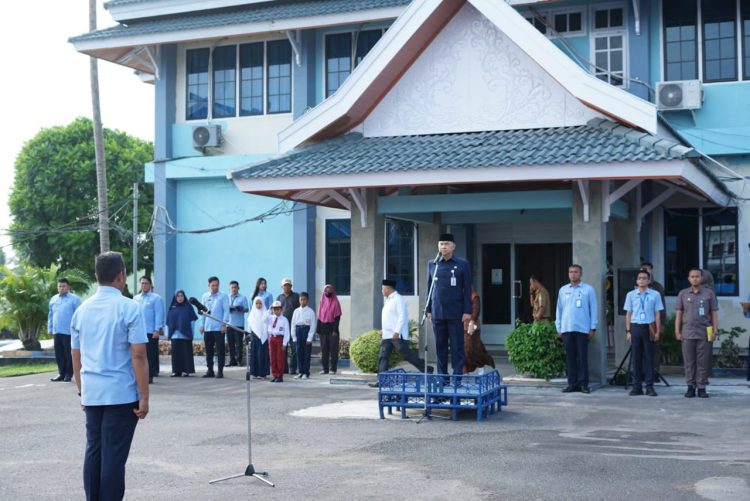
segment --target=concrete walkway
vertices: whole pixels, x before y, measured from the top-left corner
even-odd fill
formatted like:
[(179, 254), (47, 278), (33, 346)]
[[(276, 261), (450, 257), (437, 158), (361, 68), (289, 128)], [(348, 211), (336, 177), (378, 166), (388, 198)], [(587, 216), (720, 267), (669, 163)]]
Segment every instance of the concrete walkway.
[[(151, 414), (138, 426), (127, 469), (127, 500), (279, 499), (346, 500), (419, 499), (585, 500), (589, 499), (730, 500), (750, 499), (750, 438), (747, 425), (750, 391), (742, 381), (713, 381), (710, 400), (683, 398), (684, 386), (656, 387), (660, 397), (628, 397), (622, 388), (606, 387), (590, 394), (561, 394), (557, 388), (512, 387), (509, 394), (510, 405), (499, 415), (477, 424), (469, 413), (457, 422), (437, 420), (416, 425), (416, 419), (377, 419), (376, 390), (359, 385), (331, 385), (328, 378), (316, 376), (307, 381), (289, 380), (281, 385), (253, 380), (253, 453), (256, 467), (270, 472), (276, 489), (245, 477), (210, 486), (208, 480), (244, 471), (247, 461), (246, 385), (243, 368), (227, 368), (225, 379), (169, 378), (167, 365), (152, 387)], [(48, 374), (0, 379), (0, 421), (3, 433), (0, 460), (0, 499), (82, 500), (81, 474), (84, 446), (84, 419), (72, 383), (50, 383)]]

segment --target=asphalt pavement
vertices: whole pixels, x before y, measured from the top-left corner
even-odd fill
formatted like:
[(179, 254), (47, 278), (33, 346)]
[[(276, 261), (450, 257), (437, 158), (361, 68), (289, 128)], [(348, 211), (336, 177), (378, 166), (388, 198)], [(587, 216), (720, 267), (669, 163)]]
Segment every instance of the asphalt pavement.
[[(659, 397), (629, 397), (621, 387), (603, 387), (589, 395), (560, 393), (559, 388), (514, 386), (509, 389), (509, 406), (480, 424), (468, 412), (458, 421), (435, 420), (416, 424), (419, 413), (404, 421), (395, 415), (379, 420), (375, 390), (359, 384), (330, 384), (328, 377), (315, 375), (308, 381), (287, 379), (281, 384), (252, 380), (252, 451), (255, 468), (268, 473), (276, 488), (245, 476), (210, 486), (209, 480), (244, 472), (247, 462), (246, 385), (242, 368), (225, 368), (225, 379), (169, 378), (167, 366), (151, 388), (150, 415), (138, 425), (127, 468), (126, 500), (304, 499), (309, 500), (457, 499), (488, 500), (750, 500), (750, 390), (743, 380), (713, 380), (709, 399), (684, 399), (685, 387), (672, 379), (673, 387), (657, 386)], [(0, 499), (61, 500), (83, 499), (81, 476), (85, 440), (84, 419), (73, 383), (50, 383), (48, 373), (0, 380)]]

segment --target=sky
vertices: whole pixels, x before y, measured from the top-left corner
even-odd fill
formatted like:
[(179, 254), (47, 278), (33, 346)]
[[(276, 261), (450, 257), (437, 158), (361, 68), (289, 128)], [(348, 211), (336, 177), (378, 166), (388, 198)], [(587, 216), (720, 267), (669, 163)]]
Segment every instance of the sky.
[[(0, 245), (8, 256), (12, 254), (6, 231), (11, 222), (7, 201), (13, 181), (15, 159), (26, 141), (34, 137), (41, 129), (70, 123), (78, 116), (92, 117), (90, 86), (89, 57), (79, 53), (67, 42), (68, 38), (88, 31), (88, 0), (33, 0), (24, 2), (17, 2), (0, 17), (0, 44), (3, 48), (4, 70), (0, 79), (0, 93), (6, 114), (0, 125)], [(154, 117), (154, 85), (143, 83), (129, 68), (99, 60), (99, 75), (101, 110), (104, 127), (124, 131), (138, 138), (153, 141)], [(103, 1), (98, 0), (97, 26), (101, 29), (116, 24), (107, 11), (102, 8)]]

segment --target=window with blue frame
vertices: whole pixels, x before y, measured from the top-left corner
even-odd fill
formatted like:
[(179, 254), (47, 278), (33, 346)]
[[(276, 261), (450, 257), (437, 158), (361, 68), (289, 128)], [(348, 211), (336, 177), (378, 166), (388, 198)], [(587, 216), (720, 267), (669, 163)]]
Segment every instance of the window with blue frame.
[(624, 8), (619, 7), (613, 8), (597, 8), (593, 10), (592, 23), (591, 49), (594, 62), (593, 72), (596, 77), (612, 85), (619, 86), (624, 86), (626, 78), (627, 42), (624, 15)]
[(186, 53), (186, 115), (187, 119), (207, 119), (208, 111), (209, 79), (208, 71), (209, 48), (189, 50)]
[(743, 79), (750, 80), (750, 0), (741, 0), (741, 24), (743, 59)]
[(714, 290), (718, 296), (735, 296), (739, 294), (739, 272), (737, 251), (738, 233), (738, 213), (736, 208), (726, 208), (720, 209), (704, 208), (702, 209), (665, 209), (664, 214), (665, 242), (665, 287), (667, 295), (676, 295), (680, 290), (690, 286), (687, 277), (690, 268), (697, 266), (712, 273), (714, 280)]
[(385, 274), (387, 279), (396, 280), (396, 290), (403, 295), (415, 295), (415, 281), (416, 225), (410, 222), (394, 220), (386, 220), (386, 267)]
[[(349, 32), (332, 34), (325, 36), (326, 86), (326, 97), (332, 95), (341, 85), (353, 70), (367, 54), (382, 36), (383, 30), (378, 29), (374, 30), (363, 30), (355, 33)], [(356, 39), (356, 43), (352, 41)]]
[(264, 45), (261, 41), (256, 43), (244, 44), (240, 45), (240, 116), (259, 115), (263, 114), (263, 89), (264, 67)]
[(236, 45), (218, 47), (214, 48), (213, 63), (213, 117), (218, 118), (230, 117), (235, 116), (236, 110)]
[(732, 81), (737, 79), (736, 24), (737, 5), (735, 0), (712, 0), (708, 1), (702, 0), (702, 9), (703, 54), (704, 64), (704, 82)]
[(664, 51), (665, 79), (669, 81), (698, 79), (697, 9), (696, 5), (698, 0), (663, 0)]
[(267, 113), (285, 113), (291, 111), (291, 93), (292, 67), (291, 63), (292, 55), (291, 43), (287, 40), (280, 40), (267, 43), (268, 78), (267, 87)]
[(338, 295), (349, 295), (351, 286), (351, 224), (349, 219), (328, 219), (325, 225), (325, 271), (326, 283), (333, 285)]

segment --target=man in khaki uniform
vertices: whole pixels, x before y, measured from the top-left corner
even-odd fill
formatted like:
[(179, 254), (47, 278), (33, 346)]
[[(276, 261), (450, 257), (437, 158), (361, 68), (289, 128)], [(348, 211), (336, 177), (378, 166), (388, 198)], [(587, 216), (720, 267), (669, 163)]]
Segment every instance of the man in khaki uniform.
[(679, 292), (675, 306), (676, 312), (675, 331), (676, 339), (682, 342), (685, 376), (688, 387), (684, 397), (691, 398), (697, 396), (701, 398), (709, 398), (706, 389), (712, 358), (712, 344), (715, 339), (718, 328), (718, 304), (714, 291), (702, 285), (703, 279), (702, 269), (694, 268), (689, 271), (688, 280), (692, 286)]

